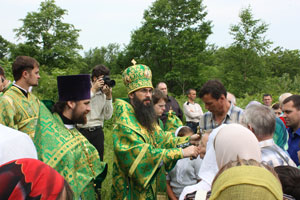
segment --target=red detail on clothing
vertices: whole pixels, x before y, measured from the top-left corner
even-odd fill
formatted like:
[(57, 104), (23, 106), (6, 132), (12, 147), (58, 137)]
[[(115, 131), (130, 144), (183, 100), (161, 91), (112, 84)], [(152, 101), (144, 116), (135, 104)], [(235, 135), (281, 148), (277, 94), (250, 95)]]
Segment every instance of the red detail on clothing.
[(64, 178), (56, 171), (52, 168), (46, 164), (38, 160), (34, 159), (20, 159), (12, 161), (0, 166), (0, 177), (1, 181), (0, 194), (4, 194), (4, 196), (9, 196), (9, 199), (21, 199), (19, 200), (28, 199), (55, 200), (62, 191), (64, 187)]
[(285, 119), (283, 117), (279, 117), (283, 122), (286, 128), (288, 128), (286, 125)]

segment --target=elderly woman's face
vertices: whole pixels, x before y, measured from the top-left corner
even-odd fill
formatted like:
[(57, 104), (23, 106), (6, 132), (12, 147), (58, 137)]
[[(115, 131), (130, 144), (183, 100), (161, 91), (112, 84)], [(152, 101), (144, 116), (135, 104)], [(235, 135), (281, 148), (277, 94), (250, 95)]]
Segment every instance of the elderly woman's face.
[(165, 107), (166, 103), (163, 99), (161, 99), (154, 105), (154, 109), (155, 111), (157, 116), (160, 117), (163, 113), (165, 111)]

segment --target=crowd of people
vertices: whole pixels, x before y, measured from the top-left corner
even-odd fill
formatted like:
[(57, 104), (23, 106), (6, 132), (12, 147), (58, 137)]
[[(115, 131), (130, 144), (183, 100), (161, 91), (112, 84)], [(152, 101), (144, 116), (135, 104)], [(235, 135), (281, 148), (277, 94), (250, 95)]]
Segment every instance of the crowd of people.
[(183, 199), (300, 199), (300, 163), (300, 95), (285, 93), (280, 96), (278, 102), (272, 103), (273, 99), (269, 93), (262, 96), (262, 103), (253, 100), (243, 109), (237, 106), (234, 94), (227, 92), (223, 84), (217, 80), (208, 80), (199, 91), (199, 96), (208, 111), (204, 113), (200, 105), (196, 103), (197, 91), (192, 88), (187, 90), (187, 101), (182, 105), (183, 111), (176, 99), (168, 94), (168, 88), (166, 82), (159, 82), (154, 89), (152, 82), (152, 73), (149, 67), (135, 62), (123, 71), (122, 78), (129, 97), (112, 100), (112, 89), (115, 82), (109, 78), (110, 72), (105, 65), (95, 65), (90, 76), (86, 74), (57, 76), (58, 101), (41, 100), (31, 93), (32, 87), (38, 86), (39, 76), (39, 63), (33, 58), (26, 56), (18, 56), (12, 64), (13, 82), (6, 79), (4, 70), (0, 66), (0, 106), (1, 110), (0, 119), (0, 199), (101, 199), (102, 183), (107, 174), (107, 165), (104, 161), (104, 139), (103, 124), (114, 115), (113, 134), (112, 199)]

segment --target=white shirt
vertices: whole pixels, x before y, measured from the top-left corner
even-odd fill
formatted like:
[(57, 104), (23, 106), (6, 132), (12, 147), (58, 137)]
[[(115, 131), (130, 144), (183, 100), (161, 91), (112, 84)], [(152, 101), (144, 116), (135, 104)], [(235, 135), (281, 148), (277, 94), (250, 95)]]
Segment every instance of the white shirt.
[(186, 117), (186, 121), (189, 122), (196, 122), (196, 123), (200, 121), (200, 117), (204, 114), (203, 113), (201, 106), (197, 103), (191, 103), (187, 101), (187, 102), (184, 103), (183, 106), (184, 113)]
[(191, 158), (185, 158), (178, 160), (174, 168), (170, 171), (166, 177), (167, 178), (165, 179), (170, 181), (170, 185), (172, 188), (172, 190), (176, 196), (177, 198), (180, 195), (184, 187), (190, 185), (196, 184), (200, 178), (198, 176), (198, 172), (200, 168), (202, 160), (199, 155), (196, 159), (192, 160), (189, 159)]
[(38, 159), (37, 154), (37, 152), (33, 142), (30, 137), (26, 134), (17, 130), (0, 124), (0, 165), (1, 165), (10, 161), (23, 158), (29, 158)]
[(215, 176), (219, 170), (217, 164), (214, 146), (214, 140), (216, 136), (220, 129), (227, 125), (223, 124), (216, 128), (210, 133), (207, 144), (207, 148), (206, 153), (201, 164), (201, 167), (199, 171), (198, 176), (200, 177), (201, 181), (195, 185), (193, 185), (185, 187), (183, 191), (180, 196), (179, 200), (184, 200), (184, 197), (188, 194), (194, 192), (198, 190), (209, 191), (211, 190), (211, 185)]
[(274, 140), (272, 138), (270, 139), (264, 140), (259, 142), (259, 145), (261, 149), (262, 157), (262, 161), (266, 162), (269, 165), (273, 167), (285, 165), (288, 165), (293, 167), (297, 167), (293, 160), (290, 157), (286, 152), (282, 150), (279, 146), (275, 144)]
[(78, 127), (83, 128), (98, 126), (102, 126), (103, 127), (104, 120), (107, 120), (111, 118), (113, 113), (112, 99), (108, 100), (106, 100), (106, 95), (100, 91), (99, 91), (95, 93), (95, 94), (91, 92), (91, 98), (90, 102), (91, 110), (87, 115), (87, 122), (85, 125), (79, 124)]

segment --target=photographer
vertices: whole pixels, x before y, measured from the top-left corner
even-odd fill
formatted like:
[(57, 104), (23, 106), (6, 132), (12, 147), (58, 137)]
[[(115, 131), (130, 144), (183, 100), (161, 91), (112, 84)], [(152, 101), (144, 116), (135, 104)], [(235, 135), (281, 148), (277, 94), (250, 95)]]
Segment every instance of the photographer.
[(112, 88), (115, 84), (114, 80), (110, 80), (109, 76), (110, 70), (106, 66), (102, 65), (96, 65), (92, 71), (91, 80), (92, 78), (91, 97), (90, 103), (91, 111), (87, 115), (87, 122), (85, 125), (81, 124), (78, 124), (79, 130), (89, 141), (93, 145), (95, 146), (99, 153), (101, 161), (103, 161), (104, 147), (104, 139), (103, 126), (104, 120), (109, 120), (112, 116), (113, 111), (112, 100)]

